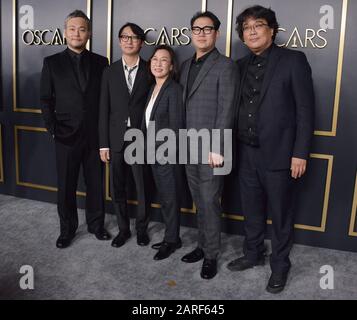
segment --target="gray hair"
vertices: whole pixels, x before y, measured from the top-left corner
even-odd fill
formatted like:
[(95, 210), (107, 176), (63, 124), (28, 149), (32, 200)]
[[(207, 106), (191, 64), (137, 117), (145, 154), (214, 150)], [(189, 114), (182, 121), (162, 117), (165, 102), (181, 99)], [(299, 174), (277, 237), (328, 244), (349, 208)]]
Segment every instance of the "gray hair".
[(64, 27), (67, 28), (67, 24), (70, 19), (75, 18), (82, 18), (87, 22), (88, 30), (91, 31), (91, 22), (87, 15), (82, 11), (80, 10), (75, 10), (66, 17)]

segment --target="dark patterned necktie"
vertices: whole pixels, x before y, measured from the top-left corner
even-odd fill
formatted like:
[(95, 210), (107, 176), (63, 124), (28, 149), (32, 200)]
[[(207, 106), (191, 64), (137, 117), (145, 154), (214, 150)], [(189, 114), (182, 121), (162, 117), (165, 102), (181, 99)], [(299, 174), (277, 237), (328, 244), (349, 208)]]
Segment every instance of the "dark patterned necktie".
[(133, 82), (132, 73), (137, 67), (137, 65), (135, 66), (131, 68), (130, 68), (126, 66), (125, 67), (128, 73), (127, 82), (128, 90), (131, 95), (133, 87)]

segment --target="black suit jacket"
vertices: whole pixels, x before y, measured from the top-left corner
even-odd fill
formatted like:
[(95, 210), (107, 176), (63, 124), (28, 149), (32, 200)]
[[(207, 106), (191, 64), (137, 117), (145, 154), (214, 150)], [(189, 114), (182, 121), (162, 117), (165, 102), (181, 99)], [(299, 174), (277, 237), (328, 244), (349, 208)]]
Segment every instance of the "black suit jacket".
[(101, 91), (99, 119), (99, 142), (100, 148), (109, 148), (115, 152), (120, 152), (124, 144), (124, 136), (127, 126), (127, 120), (130, 115), (131, 127), (140, 129), (145, 108), (148, 92), (150, 88), (150, 81), (147, 69), (147, 62), (140, 58), (139, 66), (131, 95), (129, 94), (125, 77), (122, 60), (121, 58), (104, 71), (102, 80)]
[(74, 71), (71, 59), (67, 50), (61, 52), (44, 59), (41, 77), (41, 106), (46, 128), (58, 140), (66, 144), (71, 144), (77, 139), (81, 130), (84, 130), (85, 137), (93, 148), (98, 148), (98, 114), (100, 91), (100, 84), (103, 71), (108, 64), (108, 60), (104, 57), (88, 51), (89, 59), (89, 76), (86, 89), (82, 92)]
[[(174, 131), (178, 137), (179, 129), (185, 128), (185, 121), (184, 116), (185, 116), (182, 97), (183, 93), (182, 86), (172, 79), (168, 78), (162, 86), (155, 100), (150, 116), (150, 121), (155, 121), (155, 134), (162, 129), (170, 129)], [(155, 85), (152, 85), (148, 95), (145, 110), (151, 98)], [(145, 115), (144, 114), (141, 127), (144, 132), (147, 132)]]
[[(176, 138), (176, 150), (178, 150), (178, 145), (179, 129), (185, 129), (185, 115), (182, 96), (183, 96), (182, 86), (172, 79), (168, 78), (162, 86), (155, 100), (150, 116), (150, 121), (155, 121), (155, 138), (158, 131), (162, 129), (170, 129), (175, 132)], [(145, 113), (144, 113), (141, 126), (143, 132), (146, 134), (150, 127), (146, 128), (146, 122)], [(146, 109), (154, 89), (155, 85), (152, 85), (147, 98)], [(164, 141), (155, 141), (155, 150), (148, 150), (154, 153), (157, 149)]]
[[(260, 95), (258, 117), (258, 130), (260, 146), (268, 169), (272, 170), (289, 169), (292, 157), (307, 159), (309, 155), (310, 144), (313, 136), (314, 122), (314, 94), (311, 73), (311, 69), (304, 53), (298, 51), (285, 48), (281, 48), (273, 44), (263, 82)], [(241, 101), (242, 90), (251, 53), (237, 62), (241, 72), (241, 82), (242, 84), (237, 101)]]

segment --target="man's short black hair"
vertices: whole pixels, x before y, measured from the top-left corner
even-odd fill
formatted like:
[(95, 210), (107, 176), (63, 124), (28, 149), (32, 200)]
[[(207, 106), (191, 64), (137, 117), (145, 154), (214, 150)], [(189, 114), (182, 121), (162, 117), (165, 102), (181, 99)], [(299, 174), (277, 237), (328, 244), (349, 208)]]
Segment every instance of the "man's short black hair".
[(198, 12), (191, 18), (191, 22), (190, 24), (192, 29), (194, 23), (198, 18), (205, 17), (209, 18), (212, 20), (214, 27), (215, 30), (218, 30), (221, 24), (221, 23), (217, 16), (211, 12), (210, 11), (207, 11), (203, 12)]
[(269, 28), (273, 29), (274, 30), (272, 38), (273, 42), (275, 39), (276, 35), (278, 32), (279, 25), (277, 21), (275, 12), (270, 8), (266, 8), (262, 6), (258, 5), (256, 5), (247, 8), (238, 15), (236, 19), (236, 30), (241, 40), (244, 41), (243, 36), (243, 25), (249, 18), (260, 19), (264, 19), (267, 21)]
[(76, 10), (72, 12), (66, 17), (65, 22), (65, 29), (67, 28), (67, 24), (70, 19), (75, 18), (82, 18), (86, 21), (88, 29), (88, 31), (91, 31), (92, 28), (90, 19), (88, 17), (83, 11), (76, 9), (78, 10)]
[(144, 31), (141, 27), (136, 24), (131, 22), (127, 22), (127, 23), (123, 25), (120, 29), (118, 33), (118, 37), (120, 37), (123, 31), (126, 27), (130, 27), (133, 33), (137, 36), (143, 41), (145, 41), (145, 35)]

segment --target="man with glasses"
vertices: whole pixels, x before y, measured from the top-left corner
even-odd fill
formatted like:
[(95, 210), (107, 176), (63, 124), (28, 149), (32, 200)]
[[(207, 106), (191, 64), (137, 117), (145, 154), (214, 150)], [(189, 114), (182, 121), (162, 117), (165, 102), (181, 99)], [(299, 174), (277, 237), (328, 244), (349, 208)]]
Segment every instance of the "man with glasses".
[(70, 246), (78, 227), (78, 217), (76, 199), (76, 192), (80, 167), (82, 165), (86, 186), (86, 219), (88, 231), (95, 234), (96, 238), (100, 240), (110, 240), (110, 235), (104, 228), (104, 204), (102, 182), (103, 167), (98, 154), (98, 116), (100, 89), (100, 81), (103, 71), (108, 65), (108, 60), (104, 57), (86, 50), (86, 45), (91, 35), (91, 21), (81, 10), (75, 10), (66, 17), (64, 33), (67, 43), (67, 47), (64, 51), (45, 58), (41, 76), (41, 106), (45, 124), (55, 143), (58, 190), (57, 195), (58, 201), (57, 205), (60, 222), (60, 235), (56, 242), (56, 246), (62, 249)]
[[(233, 61), (219, 53), (215, 46), (219, 33), (220, 21), (212, 12), (197, 13), (191, 20), (192, 40), (196, 52), (194, 56), (182, 64), (180, 82), (185, 90), (183, 94), (186, 112), (186, 128), (196, 130), (207, 129), (212, 136), (213, 129), (218, 129), (223, 138), (223, 129), (232, 129), (234, 114), (234, 105), (235, 91), (237, 87), (238, 72)], [(205, 279), (212, 279), (217, 274), (217, 257), (219, 253), (220, 241), (221, 208), (220, 201), (223, 185), (223, 176), (214, 175), (214, 168), (222, 166), (224, 160), (223, 149), (223, 142), (221, 142), (219, 154), (210, 148), (205, 155), (201, 153), (202, 143), (198, 143), (198, 150), (190, 150), (198, 155), (198, 164), (188, 163), (186, 167), (187, 178), (191, 194), (197, 209), (198, 239), (197, 247), (191, 252), (185, 255), (181, 260), (187, 263), (194, 263), (204, 259), (201, 271), (201, 277)]]
[(244, 255), (228, 264), (228, 269), (235, 271), (242, 271), (265, 263), (265, 249), (264, 242), (267, 213), (272, 217), (272, 253), (270, 257), (271, 274), (267, 287), (269, 293), (278, 293), (284, 289), (291, 264), (289, 256), (293, 241), (293, 223), (294, 219), (293, 200), (294, 193), (293, 189), (295, 181), (305, 173), (314, 124), (314, 96), (311, 69), (305, 55), (298, 51), (277, 47), (274, 42), (279, 26), (273, 10), (259, 6), (253, 6), (243, 11), (236, 19), (238, 35), (251, 52), (237, 63), (240, 67), (242, 84), (238, 97), (239, 115), (238, 119), (239, 163), (239, 179), (242, 209), (245, 219), (244, 223), (245, 227)]
[(144, 164), (134, 164), (130, 166), (125, 162), (124, 152), (128, 142), (124, 141), (125, 132), (130, 128), (140, 129), (150, 84), (146, 61), (140, 58), (139, 54), (145, 40), (145, 35), (143, 29), (134, 23), (127, 23), (120, 28), (118, 36), (122, 57), (103, 72), (99, 118), (99, 132), (100, 154), (101, 160), (106, 163), (110, 162), (110, 187), (112, 200), (118, 223), (119, 233), (112, 242), (112, 246), (118, 248), (124, 245), (131, 236), (129, 215), (127, 207), (127, 186), (128, 172), (132, 171), (136, 187), (138, 203), (136, 220), (137, 244), (145, 247), (149, 242), (147, 231), (149, 219), (149, 204), (145, 193)]

